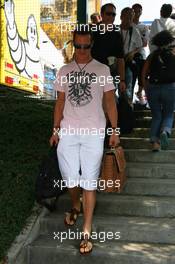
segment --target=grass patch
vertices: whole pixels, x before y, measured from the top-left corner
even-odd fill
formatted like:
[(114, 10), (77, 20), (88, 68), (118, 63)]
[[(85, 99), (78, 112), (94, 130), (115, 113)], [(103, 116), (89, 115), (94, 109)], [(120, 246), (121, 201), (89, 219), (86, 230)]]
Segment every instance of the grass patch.
[(35, 182), (38, 171), (38, 167), (42, 158), (49, 151), (49, 145), (48, 141), (50, 136), (52, 126), (53, 114), (53, 107), (54, 103), (50, 103), (50, 106), (46, 107), (42, 106), (40, 100), (25, 98), (25, 94), (13, 91), (4, 90), (3, 95), (1, 89), (0, 91), (0, 104), (0, 186), (0, 232), (1, 236), (0, 243), (0, 261), (5, 254), (15, 238), (24, 226), (27, 218), (31, 213), (31, 210), (34, 204), (34, 194)]

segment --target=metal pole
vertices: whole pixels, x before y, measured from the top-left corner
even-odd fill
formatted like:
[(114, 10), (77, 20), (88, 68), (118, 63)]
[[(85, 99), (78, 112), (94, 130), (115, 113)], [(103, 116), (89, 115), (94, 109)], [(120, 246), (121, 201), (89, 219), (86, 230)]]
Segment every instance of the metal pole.
[(87, 23), (87, 0), (77, 0), (77, 18), (78, 24), (83, 24)]

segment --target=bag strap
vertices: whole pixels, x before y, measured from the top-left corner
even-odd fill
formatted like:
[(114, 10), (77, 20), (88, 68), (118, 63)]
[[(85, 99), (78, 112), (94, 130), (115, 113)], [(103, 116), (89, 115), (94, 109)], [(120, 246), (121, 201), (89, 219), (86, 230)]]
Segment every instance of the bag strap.
[(115, 147), (111, 147), (109, 148), (105, 148), (104, 152), (106, 153), (104, 154), (113, 154), (111, 153), (115, 154)]

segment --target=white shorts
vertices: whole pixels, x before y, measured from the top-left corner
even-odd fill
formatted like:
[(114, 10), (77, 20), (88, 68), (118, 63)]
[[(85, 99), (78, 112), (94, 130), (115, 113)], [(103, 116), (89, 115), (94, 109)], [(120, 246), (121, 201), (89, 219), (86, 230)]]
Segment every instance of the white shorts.
[[(101, 162), (103, 154), (104, 144), (104, 138), (102, 138), (98, 135), (65, 135), (60, 138), (57, 149), (58, 160), (60, 171), (62, 175), (63, 180), (65, 184), (68, 188), (72, 188), (76, 186), (79, 186), (87, 190), (95, 190), (97, 189), (99, 173), (100, 173)], [(80, 173), (80, 167), (81, 169), (81, 176)]]

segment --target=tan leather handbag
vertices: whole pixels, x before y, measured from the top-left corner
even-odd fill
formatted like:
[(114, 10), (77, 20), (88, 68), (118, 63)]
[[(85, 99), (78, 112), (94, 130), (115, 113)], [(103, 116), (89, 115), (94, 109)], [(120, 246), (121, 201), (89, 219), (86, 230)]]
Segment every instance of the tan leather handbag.
[(98, 185), (98, 189), (99, 191), (110, 192), (121, 192), (126, 182), (126, 175), (125, 171), (126, 167), (126, 162), (123, 147), (119, 146), (115, 148), (109, 148), (104, 150), (104, 153), (101, 166), (101, 170)]

